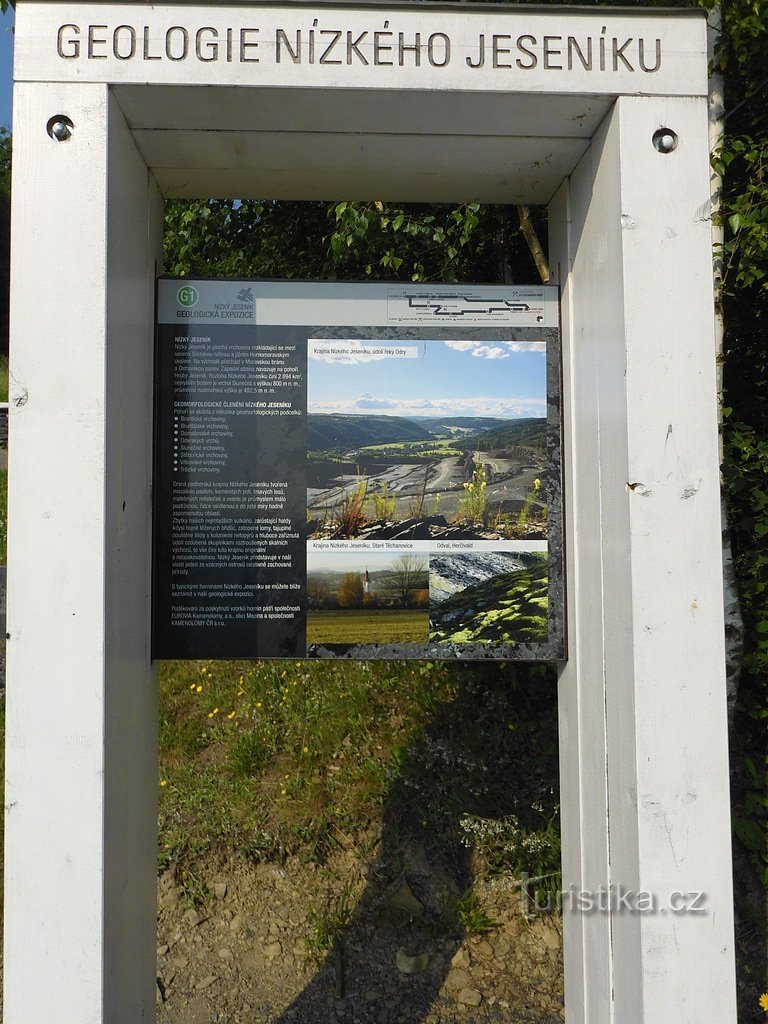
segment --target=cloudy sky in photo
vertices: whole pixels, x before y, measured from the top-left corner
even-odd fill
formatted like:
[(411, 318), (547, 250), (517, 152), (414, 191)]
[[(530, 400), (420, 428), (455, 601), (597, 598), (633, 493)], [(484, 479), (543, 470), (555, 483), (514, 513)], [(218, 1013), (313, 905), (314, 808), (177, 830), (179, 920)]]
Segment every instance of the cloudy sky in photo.
[[(309, 342), (309, 412), (403, 416), (408, 417), (484, 416), (509, 419), (546, 415), (546, 371), (545, 344), (496, 341), (392, 341), (347, 339), (337, 342)], [(382, 346), (405, 350), (405, 355), (383, 355)]]

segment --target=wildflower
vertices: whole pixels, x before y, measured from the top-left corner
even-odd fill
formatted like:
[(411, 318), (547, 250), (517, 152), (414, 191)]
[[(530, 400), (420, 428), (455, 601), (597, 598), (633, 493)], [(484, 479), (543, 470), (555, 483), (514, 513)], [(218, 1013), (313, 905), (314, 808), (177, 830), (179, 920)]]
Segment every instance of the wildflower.
[(198, 685), (196, 688), (196, 692), (199, 693), (201, 693), (203, 688), (202, 685)]
[(166, 787), (167, 785), (167, 780), (164, 779), (160, 781), (160, 786), (162, 787)]
[(215, 707), (213, 711), (213, 713), (214, 715), (219, 713), (219, 708), (217, 707)]
[(281, 791), (281, 795), (285, 796), (287, 793), (286, 789), (282, 787)]
[(242, 686), (244, 681), (244, 677), (245, 676), (241, 675), (239, 677), (239, 682), (240, 686)]
[(194, 683), (192, 683), (189, 688), (191, 690), (195, 690), (196, 686), (196, 684)]
[(759, 1000), (759, 1004), (761, 1008), (768, 1014), (768, 992), (761, 994)]
[(304, 754), (308, 754), (309, 752), (309, 748), (306, 746), (303, 747), (303, 752)]
[(201, 666), (200, 671), (201, 675), (206, 675), (208, 670), (207, 669), (205, 665)]
[(538, 492), (541, 486), (541, 482), (539, 478), (535, 478), (537, 479), (534, 479), (534, 490)]
[(508, 723), (507, 725), (507, 729), (511, 731), (515, 731), (515, 724), (513, 723)]
[(257, 708), (261, 708), (262, 706), (262, 702), (257, 702), (256, 705)]
[(227, 717), (230, 720), (235, 717), (236, 713), (234, 710), (228, 714)]

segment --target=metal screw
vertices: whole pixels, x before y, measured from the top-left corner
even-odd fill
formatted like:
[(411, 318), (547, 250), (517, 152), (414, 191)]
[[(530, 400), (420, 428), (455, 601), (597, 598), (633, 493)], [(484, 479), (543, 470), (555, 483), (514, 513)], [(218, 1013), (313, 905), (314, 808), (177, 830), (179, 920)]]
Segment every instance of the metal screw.
[(666, 128), (660, 128), (652, 135), (652, 142), (657, 152), (667, 155), (672, 152), (677, 148), (678, 142), (678, 136), (673, 130)]
[(74, 125), (70, 118), (65, 115), (56, 115), (50, 118), (46, 127), (48, 135), (57, 142), (63, 142), (67, 141), (72, 137)]
[(62, 122), (56, 121), (52, 127), (52, 133), (58, 141), (65, 141), (71, 137), (71, 131), (67, 125)]

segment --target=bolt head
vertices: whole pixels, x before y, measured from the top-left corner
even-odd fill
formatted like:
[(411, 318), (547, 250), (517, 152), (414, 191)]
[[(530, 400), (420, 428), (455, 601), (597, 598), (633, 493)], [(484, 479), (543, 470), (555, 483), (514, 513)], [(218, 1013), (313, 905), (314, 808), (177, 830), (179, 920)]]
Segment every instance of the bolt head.
[(65, 123), (61, 121), (57, 121), (52, 125), (51, 130), (52, 134), (57, 141), (66, 141), (71, 137), (72, 133), (71, 128)]

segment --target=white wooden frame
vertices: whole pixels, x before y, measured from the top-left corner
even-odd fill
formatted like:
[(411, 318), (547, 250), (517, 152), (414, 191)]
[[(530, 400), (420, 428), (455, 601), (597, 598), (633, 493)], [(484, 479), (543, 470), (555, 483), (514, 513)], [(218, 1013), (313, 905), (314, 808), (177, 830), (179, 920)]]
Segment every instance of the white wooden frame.
[[(398, 79), (388, 66), (376, 80), (303, 66), (291, 82), (284, 68), (264, 68), (260, 81), (244, 80), (244, 67), (143, 66), (101, 58), (75, 67), (55, 55), (55, 27), (61, 23), (191, 24), (203, 8), (21, 3), (17, 13), (12, 280), (5, 942), (5, 1019), (9, 1024), (149, 1021), (154, 1015), (156, 760), (156, 676), (149, 660), (150, 498), (153, 284), (160, 253), (161, 194), (248, 194), (334, 199), (359, 187), (364, 197), (550, 201), (552, 271), (563, 297), (569, 660), (560, 673), (560, 710), (564, 888), (570, 892), (612, 885), (651, 893), (662, 905), (654, 914), (565, 911), (566, 1019), (572, 1024), (736, 1021), (724, 667), (704, 24), (696, 14), (549, 9), (321, 8), (319, 13), (360, 26), (371, 16), (450, 35), (460, 48), (481, 23), (488, 33), (523, 23), (535, 32), (638, 35), (638, 29), (671, 44), (661, 78), (606, 74), (471, 79), (463, 68)], [(301, 19), (305, 8), (217, 8), (211, 18)], [(670, 912), (671, 893), (703, 893), (704, 914)], [(58, 143), (45, 129), (58, 114), (72, 120), (72, 138)], [(660, 127), (675, 132), (674, 152), (658, 152), (651, 139)]]

